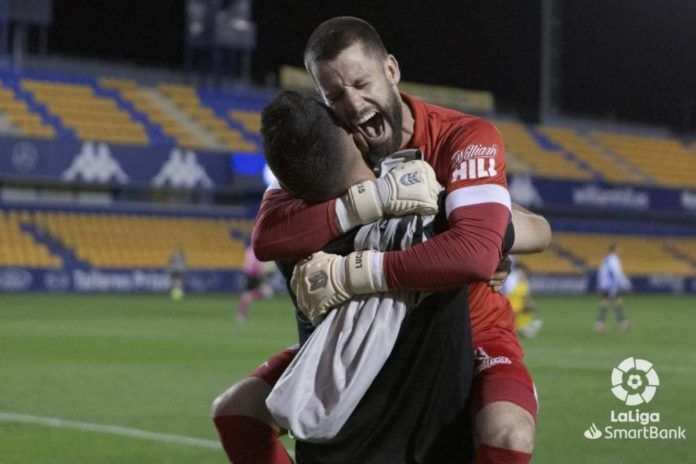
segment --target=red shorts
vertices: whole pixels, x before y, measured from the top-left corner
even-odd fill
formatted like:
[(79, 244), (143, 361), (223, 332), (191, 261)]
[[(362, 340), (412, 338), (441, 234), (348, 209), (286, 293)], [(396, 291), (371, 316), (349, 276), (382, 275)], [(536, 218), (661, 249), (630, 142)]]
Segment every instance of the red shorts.
[(536, 391), (532, 378), (523, 361), (523, 351), (515, 331), (501, 328), (493, 327), (474, 334), (474, 365), (475, 371), (469, 399), (469, 408), (473, 418), (485, 406), (496, 401), (506, 401), (511, 402), (525, 409), (536, 419), (538, 405)]
[(250, 373), (250, 376), (260, 378), (273, 387), (280, 377), (292, 361), (299, 350), (299, 345), (294, 345), (274, 355)]

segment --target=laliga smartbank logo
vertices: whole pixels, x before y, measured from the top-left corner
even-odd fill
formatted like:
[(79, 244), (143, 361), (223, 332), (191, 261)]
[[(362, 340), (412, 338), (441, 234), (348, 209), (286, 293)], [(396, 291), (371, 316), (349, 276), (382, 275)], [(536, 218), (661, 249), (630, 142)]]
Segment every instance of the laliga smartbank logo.
[[(680, 426), (671, 428), (661, 425), (661, 416), (659, 412), (645, 411), (636, 408), (627, 410), (610, 410), (609, 425), (599, 429), (594, 421), (584, 433), (585, 438), (592, 440), (605, 439), (625, 439), (629, 440), (642, 439), (667, 439), (671, 440), (686, 439), (686, 429)], [(653, 399), (660, 384), (660, 379), (652, 363), (646, 360), (629, 357), (621, 362), (611, 373), (611, 390), (614, 396), (627, 406), (635, 406), (649, 403)]]
[(636, 359), (629, 357), (621, 362), (617, 367), (613, 369), (611, 376), (612, 388), (612, 392), (618, 399), (622, 401), (628, 406), (634, 406), (650, 402), (653, 398), (660, 383), (658, 374), (653, 367), (652, 363), (642, 359)]

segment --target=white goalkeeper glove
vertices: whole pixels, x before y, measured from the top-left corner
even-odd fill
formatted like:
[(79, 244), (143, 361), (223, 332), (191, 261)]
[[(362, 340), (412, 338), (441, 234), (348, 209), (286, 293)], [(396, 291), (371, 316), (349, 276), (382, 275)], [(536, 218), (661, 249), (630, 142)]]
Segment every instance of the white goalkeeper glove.
[(343, 231), (347, 231), (357, 226), (372, 223), (384, 216), (402, 216), (410, 214), (429, 215), (438, 213), (438, 195), (440, 188), (433, 168), (423, 160), (414, 160), (399, 165), (377, 180), (361, 182), (353, 186), (338, 200), (336, 208)]
[(300, 309), (310, 320), (315, 327), (319, 324), (328, 310), (343, 303), (356, 294), (369, 294), (382, 292), (388, 290), (382, 274), (381, 265), (381, 253), (372, 251), (359, 251), (352, 253), (345, 257), (319, 252), (300, 262), (295, 267), (291, 282), (291, 286), (296, 296), (297, 303)]

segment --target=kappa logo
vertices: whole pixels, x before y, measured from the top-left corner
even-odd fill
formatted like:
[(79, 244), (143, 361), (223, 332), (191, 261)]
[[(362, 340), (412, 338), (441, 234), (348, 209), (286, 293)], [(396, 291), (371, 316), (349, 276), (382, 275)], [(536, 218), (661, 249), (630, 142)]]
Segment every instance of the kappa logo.
[(194, 152), (190, 150), (184, 151), (175, 147), (172, 151), (169, 158), (152, 181), (152, 185), (157, 187), (168, 186), (176, 188), (191, 188), (198, 187), (209, 188), (213, 187), (214, 183), (208, 175), (204, 168), (200, 165)]
[(85, 142), (82, 146), (81, 152), (76, 156), (68, 169), (61, 174), (64, 181), (71, 181), (82, 180), (86, 182), (106, 183), (113, 182), (124, 184), (128, 182), (129, 178), (118, 163), (111, 155), (108, 145), (101, 143)]
[(520, 174), (522, 175), (515, 175), (512, 179), (509, 185), (509, 189), (512, 200), (523, 206), (543, 206), (543, 201), (539, 193), (535, 187), (532, 178), (528, 175)]
[(328, 281), (328, 277), (325, 272), (321, 271), (321, 272), (316, 273), (309, 277), (308, 281), (310, 285), (310, 291), (314, 291), (318, 289), (326, 287)]
[(423, 182), (419, 172), (413, 172), (402, 175), (399, 181), (402, 185), (407, 186), (418, 184)]

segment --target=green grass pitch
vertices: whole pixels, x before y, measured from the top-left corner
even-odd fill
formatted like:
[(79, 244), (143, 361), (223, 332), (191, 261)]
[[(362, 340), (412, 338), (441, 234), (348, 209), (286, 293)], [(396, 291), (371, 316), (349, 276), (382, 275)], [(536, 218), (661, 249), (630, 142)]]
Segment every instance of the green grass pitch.
[[(223, 451), (214, 448), (215, 432), (209, 417), (210, 403), (217, 393), (241, 378), (275, 352), (295, 342), (296, 332), (288, 298), (280, 297), (253, 305), (248, 324), (239, 327), (235, 321), (236, 298), (223, 296), (190, 296), (177, 303), (162, 295), (94, 296), (18, 295), (1, 294), (0, 299), (0, 463), (14, 463), (224, 463)], [(696, 403), (696, 299), (692, 297), (631, 295), (624, 306), (633, 324), (631, 332), (620, 334), (612, 323), (608, 334), (593, 333), (592, 326), (597, 301), (595, 297), (537, 297), (537, 303), (545, 325), (537, 339), (523, 341), (527, 361), (539, 391), (541, 405), (534, 463), (696, 463), (694, 407)], [(587, 440), (582, 433), (594, 422), (600, 429), (609, 424), (609, 412), (629, 410), (609, 392), (611, 369), (630, 355), (652, 361), (662, 382), (653, 401), (640, 410), (661, 413), (661, 427), (686, 427), (687, 440)], [(18, 421), (11, 413), (147, 431), (200, 439), (196, 444), (179, 441), (171, 442), (74, 428)]]

